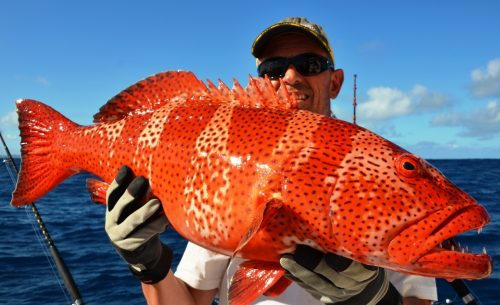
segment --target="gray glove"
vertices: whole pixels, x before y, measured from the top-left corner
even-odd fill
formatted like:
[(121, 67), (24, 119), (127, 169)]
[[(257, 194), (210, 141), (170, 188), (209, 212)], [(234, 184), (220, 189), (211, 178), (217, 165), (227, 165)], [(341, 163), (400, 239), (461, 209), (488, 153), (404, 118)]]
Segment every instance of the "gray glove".
[(305, 289), (314, 297), (325, 304), (361, 304), (365, 305), (386, 304), (401, 304), (401, 297), (394, 287), (389, 283), (385, 270), (378, 267), (368, 266), (341, 256), (330, 253), (326, 254), (305, 245), (299, 245), (293, 255), (286, 254), (281, 257), (280, 263), (283, 268), (288, 271), (288, 277)]
[(105, 219), (105, 230), (119, 255), (127, 262), (132, 273), (142, 282), (150, 284), (158, 282), (166, 276), (170, 268), (172, 260), (172, 250), (160, 242), (159, 234), (165, 231), (169, 224), (168, 220), (162, 210), (160, 201), (155, 198), (145, 202), (149, 185), (147, 180), (143, 177), (135, 177), (131, 169), (123, 165), (107, 191), (107, 207)]

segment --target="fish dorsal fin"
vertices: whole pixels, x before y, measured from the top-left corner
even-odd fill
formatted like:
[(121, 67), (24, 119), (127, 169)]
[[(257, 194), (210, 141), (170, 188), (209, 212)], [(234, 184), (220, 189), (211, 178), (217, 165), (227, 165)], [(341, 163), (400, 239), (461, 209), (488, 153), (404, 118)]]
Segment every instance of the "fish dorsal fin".
[(289, 94), (283, 81), (280, 79), (280, 85), (278, 90), (276, 91), (270, 80), (267, 78), (255, 78), (250, 75), (248, 84), (246, 88), (244, 88), (239, 84), (237, 80), (233, 80), (234, 84), (233, 88), (228, 96), (231, 103), (242, 107), (265, 108), (270, 108), (288, 110), (298, 108), (298, 103), (294, 95)]
[[(254, 101), (250, 101), (249, 104), (254, 104), (253, 107), (257, 107), (283, 109), (287, 110), (292, 109), (298, 109), (298, 102), (295, 96), (289, 93), (286, 87), (286, 85), (282, 79), (279, 80), (280, 84), (279, 89), (276, 91), (270, 80), (267, 76), (264, 78), (254, 78), (250, 76), (250, 80), (248, 85), (245, 90), (248, 97), (256, 96), (259, 98)], [(259, 103), (256, 106), (255, 103)]]
[(208, 93), (205, 84), (197, 78), (192, 72), (186, 71), (168, 71), (151, 76), (132, 85), (118, 94), (101, 107), (99, 112), (94, 115), (94, 123), (113, 122), (121, 119), (132, 114), (152, 112), (170, 102), (181, 101), (194, 97), (206, 96)]
[(244, 88), (241, 85), (236, 79), (233, 79), (233, 88), (231, 89), (219, 79), (218, 86), (215, 86), (212, 82), (208, 80), (208, 89), (210, 93), (210, 98), (218, 100), (235, 106), (257, 108), (270, 108), (288, 110), (298, 108), (298, 102), (295, 96), (291, 94), (287, 91), (286, 86), (282, 80), (280, 80), (280, 85), (278, 90), (276, 91), (269, 78), (257, 78), (250, 76), (248, 85)]
[(289, 110), (297, 108), (298, 103), (294, 95), (289, 94), (283, 81), (280, 80), (280, 88), (277, 92), (268, 78), (254, 78), (250, 76), (248, 85), (244, 89), (235, 79), (233, 89), (229, 89), (221, 80), (217, 88), (212, 82), (208, 81), (208, 87), (191, 72), (185, 71), (169, 71), (156, 74), (138, 82), (124, 90), (114, 97), (101, 107), (98, 113), (94, 115), (94, 123), (113, 122), (134, 114), (142, 114), (151, 112), (169, 103), (176, 102), (183, 102), (189, 100), (209, 100), (236, 106), (258, 108), (269, 108)]

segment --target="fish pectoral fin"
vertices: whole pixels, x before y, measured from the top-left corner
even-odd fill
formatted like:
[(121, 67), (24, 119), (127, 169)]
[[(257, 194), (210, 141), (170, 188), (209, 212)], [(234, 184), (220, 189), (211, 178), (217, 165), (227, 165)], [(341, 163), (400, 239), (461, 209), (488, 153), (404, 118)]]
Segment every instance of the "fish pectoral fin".
[(90, 199), (95, 203), (102, 204), (106, 204), (106, 193), (109, 187), (109, 184), (103, 181), (91, 178), (86, 179), (86, 183), (87, 191), (88, 189), (90, 195)]
[(231, 280), (228, 297), (230, 305), (245, 305), (250, 304), (263, 294), (274, 297), (280, 294), (290, 285), (291, 281), (284, 277), (285, 271), (279, 264), (274, 262), (252, 261), (246, 261), (241, 263)]
[(273, 199), (267, 200), (262, 200), (262, 203), (258, 205), (254, 212), (251, 216), (252, 221), (249, 228), (233, 253), (232, 258), (253, 238), (257, 231), (265, 226), (269, 220), (273, 218), (278, 212), (282, 206), (282, 202), (279, 198), (270, 197)]
[(276, 283), (267, 290), (264, 294), (265, 295), (269, 297), (276, 297), (283, 293), (289, 286), (292, 282), (293, 281), (283, 275)]

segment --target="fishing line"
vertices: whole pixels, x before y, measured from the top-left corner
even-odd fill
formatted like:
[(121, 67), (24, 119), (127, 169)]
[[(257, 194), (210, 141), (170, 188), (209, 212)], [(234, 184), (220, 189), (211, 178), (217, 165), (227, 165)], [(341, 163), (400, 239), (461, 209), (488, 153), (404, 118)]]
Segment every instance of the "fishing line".
[(11, 161), (7, 159), (6, 160), (4, 157), (3, 162), (5, 165), (10, 178), (14, 186), (16, 181), (15, 175), (12, 171), (11, 167), (13, 166), (8, 164), (12, 162)]
[[(44, 238), (41, 234), (39, 230), (41, 230), (39, 223), (35, 224), (35, 220), (29, 214), (29, 206), (24, 206), (25, 215), (32, 227), (35, 237), (42, 249), (42, 251), (56, 280), (59, 287), (65, 298), (67, 302), (71, 302), (71, 299), (63, 285), (56, 271), (55, 261), (51, 258), (47, 244), (43, 242)], [(16, 183), (16, 175), (13, 169), (17, 169), (16, 163), (11, 163), (15, 161), (13, 161), (3, 157), (3, 162), (5, 165), (9, 176), (14, 187)]]
[[(67, 292), (71, 295), (72, 305), (84, 305), (82, 298), (71, 274), (53, 241), (39, 213), (35, 203), (30, 204), (33, 213), (38, 224), (39, 231), (37, 231), (37, 234), (42, 234), (48, 248), (54, 264), (58, 272), (64, 283)], [(15, 186), (16, 180), (14, 177), (19, 173), (19, 170), (1, 132), (0, 133), (0, 138), (9, 161), (3, 163), (10, 169), (7, 171), (14, 171), (8, 173)], [(13, 175), (15, 171), (16, 175)], [(7, 162), (9, 166), (7, 166)]]
[(40, 230), (38, 225), (30, 214), (29, 210), (30, 210), (28, 206), (24, 206), (25, 214), (27, 218), (31, 225), (32, 229), (39, 244), (42, 249), (43, 253), (56, 280), (58, 285), (66, 300), (66, 301), (71, 302), (71, 298), (64, 287), (59, 275), (57, 274), (55, 263), (51, 256), (47, 245), (44, 241), (44, 237), (42, 235), (39, 230)]
[[(37, 228), (37, 225), (34, 220), (29, 214), (29, 210), (28, 206), (24, 206), (24, 209), (26, 217), (30, 223), (34, 234), (36, 239), (40, 245), (51, 270), (52, 270), (52, 273), (56, 279), (58, 285), (66, 300), (66, 301), (71, 302), (70, 297), (64, 288), (58, 275), (55, 267), (54, 262), (51, 258), (47, 246), (48, 245), (43, 242), (43, 238), (40, 232)], [(16, 185), (16, 175), (13, 170), (13, 168), (16, 168), (15, 164), (12, 164), (12, 161), (6, 158), (3, 159), (3, 160), (11, 181), (14, 186)]]

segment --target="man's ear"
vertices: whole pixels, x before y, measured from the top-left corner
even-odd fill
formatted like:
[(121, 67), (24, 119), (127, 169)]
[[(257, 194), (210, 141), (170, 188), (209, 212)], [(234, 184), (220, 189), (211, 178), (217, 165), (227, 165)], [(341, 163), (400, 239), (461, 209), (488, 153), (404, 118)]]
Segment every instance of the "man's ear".
[(338, 95), (342, 86), (344, 79), (344, 73), (342, 69), (335, 69), (331, 75), (330, 86), (330, 97), (331, 99), (335, 99)]

